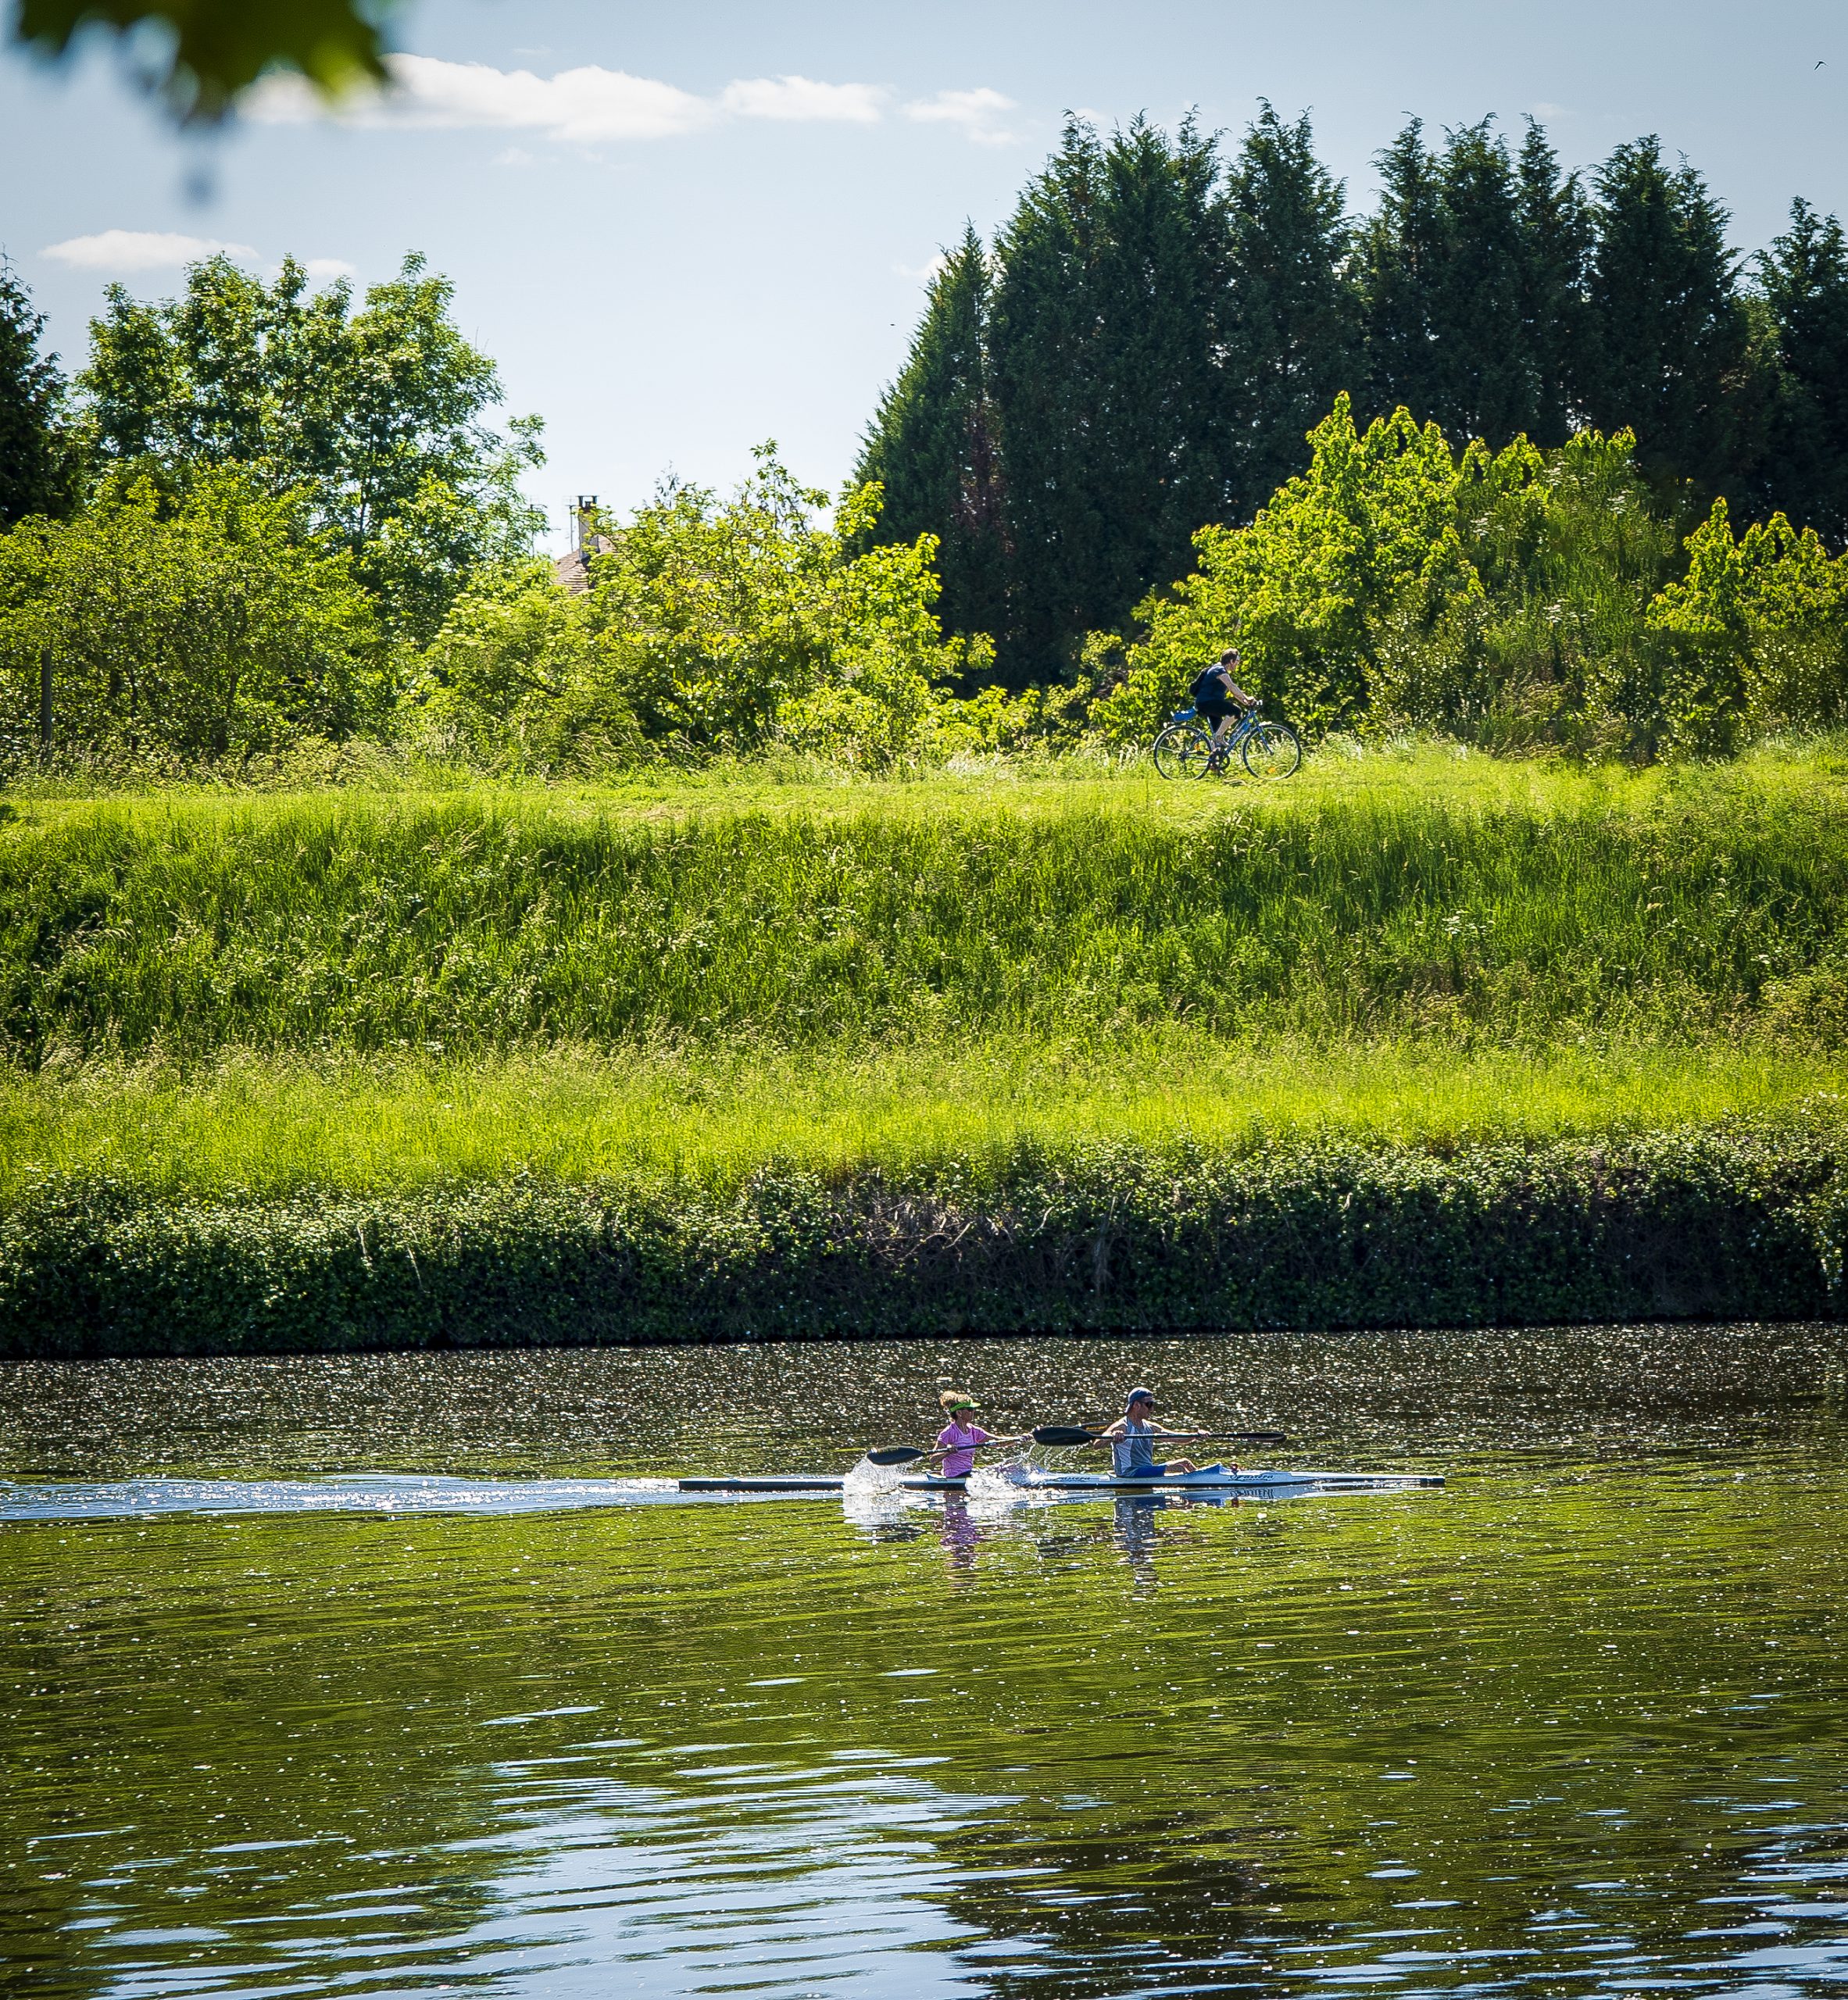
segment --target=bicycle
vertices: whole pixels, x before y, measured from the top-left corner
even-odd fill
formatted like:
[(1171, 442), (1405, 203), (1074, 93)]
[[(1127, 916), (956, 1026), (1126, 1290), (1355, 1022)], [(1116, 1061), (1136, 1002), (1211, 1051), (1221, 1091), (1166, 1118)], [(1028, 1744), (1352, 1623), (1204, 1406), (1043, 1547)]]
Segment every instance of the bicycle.
[(1167, 779), (1200, 779), (1211, 772), (1224, 772), (1236, 751), (1249, 774), (1260, 780), (1280, 780), (1294, 773), (1302, 762), (1302, 745), (1294, 730), (1286, 723), (1263, 717), (1261, 704), (1253, 704), (1219, 743), (1192, 705), (1176, 712), (1154, 741), (1152, 752), (1157, 773)]

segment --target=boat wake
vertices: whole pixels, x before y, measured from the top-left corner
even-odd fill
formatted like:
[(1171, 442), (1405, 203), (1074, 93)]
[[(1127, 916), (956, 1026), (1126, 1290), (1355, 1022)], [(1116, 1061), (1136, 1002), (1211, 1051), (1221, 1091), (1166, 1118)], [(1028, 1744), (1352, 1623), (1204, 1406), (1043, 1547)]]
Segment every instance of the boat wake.
[(0, 1482), (0, 1520), (127, 1518), (172, 1514), (277, 1514), (336, 1512), (505, 1514), (681, 1500), (675, 1481), (664, 1479), (491, 1479), (457, 1476), (362, 1473), (309, 1480), (151, 1477), (109, 1481)]

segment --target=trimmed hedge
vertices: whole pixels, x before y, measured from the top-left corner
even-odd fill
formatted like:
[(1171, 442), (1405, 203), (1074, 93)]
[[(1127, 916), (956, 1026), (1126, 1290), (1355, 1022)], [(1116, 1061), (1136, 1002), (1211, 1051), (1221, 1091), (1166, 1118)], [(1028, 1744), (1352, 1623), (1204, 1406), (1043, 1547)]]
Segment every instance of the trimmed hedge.
[(177, 1202), (97, 1178), (41, 1181), (0, 1223), (0, 1358), (34, 1358), (1265, 1327), (1513, 1325), (1672, 1318), (1831, 1318), (1840, 1302), (1845, 1149), (1832, 1128), (1793, 1125), (1647, 1135), (1610, 1144), (1490, 1145), (1449, 1155), (1327, 1142), (1235, 1155), (1096, 1148), (921, 1170), (904, 1184), (872, 1172), (840, 1180), (766, 1171), (730, 1195), (657, 1186), (512, 1182), (376, 1198), (320, 1191), (275, 1201)]

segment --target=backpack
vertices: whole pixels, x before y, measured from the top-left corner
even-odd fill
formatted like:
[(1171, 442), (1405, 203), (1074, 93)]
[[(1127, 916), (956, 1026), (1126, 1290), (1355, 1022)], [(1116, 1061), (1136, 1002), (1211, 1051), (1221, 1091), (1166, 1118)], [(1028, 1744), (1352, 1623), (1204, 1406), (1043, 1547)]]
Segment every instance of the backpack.
[(1196, 704), (1203, 701), (1219, 700), (1227, 698), (1225, 670), (1216, 662), (1203, 670), (1196, 677), (1189, 690), (1190, 697)]

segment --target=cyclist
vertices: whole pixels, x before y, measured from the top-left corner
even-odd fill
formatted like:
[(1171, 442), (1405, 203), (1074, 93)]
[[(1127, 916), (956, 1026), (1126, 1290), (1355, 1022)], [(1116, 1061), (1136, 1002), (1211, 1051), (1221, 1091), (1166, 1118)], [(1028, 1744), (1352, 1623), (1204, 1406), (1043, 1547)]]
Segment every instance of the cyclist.
[(1189, 691), (1198, 714), (1214, 723), (1213, 737), (1216, 748), (1222, 741), (1236, 716), (1259, 705), (1257, 700), (1238, 686), (1233, 673), (1242, 661), (1236, 647), (1224, 652), (1216, 662), (1206, 668), (1196, 677)]

